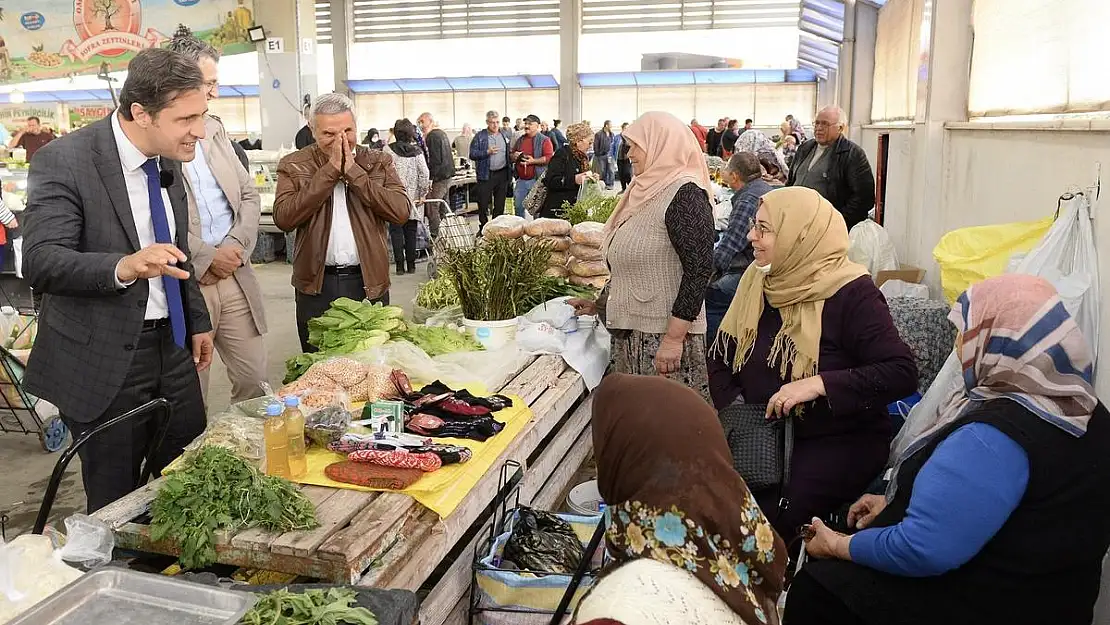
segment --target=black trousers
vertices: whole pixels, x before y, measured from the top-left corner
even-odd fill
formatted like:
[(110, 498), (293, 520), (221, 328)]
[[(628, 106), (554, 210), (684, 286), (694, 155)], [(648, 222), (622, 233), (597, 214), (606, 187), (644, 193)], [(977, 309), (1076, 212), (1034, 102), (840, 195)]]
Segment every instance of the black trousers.
[[(154, 399), (165, 398), (173, 405), (173, 414), (163, 442), (155, 451), (151, 459), (152, 475), (156, 478), (168, 464), (180, 455), (184, 447), (199, 435), (206, 426), (205, 410), (199, 379), (191, 353), (173, 343), (171, 327), (167, 324), (162, 327), (143, 331), (137, 344), (130, 370), (119, 393), (102, 416), (90, 423), (79, 423), (61, 415), (75, 438), (101, 424)], [(142, 463), (154, 441), (160, 420), (156, 415), (145, 421), (124, 422), (93, 437), (79, 451), (89, 514), (138, 489)]]
[[(295, 295), (297, 329), (302, 349), (304, 353), (317, 352), (316, 348), (308, 343), (308, 321), (325, 313), (334, 300), (345, 297), (358, 301), (364, 300), (366, 296), (362, 276), (357, 267), (343, 270), (348, 273), (339, 274), (326, 269), (320, 293), (316, 295), (308, 295), (298, 291)], [(387, 290), (382, 296), (371, 301), (389, 305), (389, 294)]]
[(389, 232), (393, 249), (395, 263), (399, 274), (407, 266), (410, 273), (414, 273), (416, 265), (417, 221), (411, 219), (402, 226), (389, 223)]
[(618, 160), (617, 163), (618, 177), (622, 187), (622, 191), (628, 188), (631, 182), (633, 174), (631, 162), (630, 160)]
[(793, 579), (787, 595), (783, 625), (867, 625), (864, 621), (851, 612), (839, 598), (814, 579), (804, 567)]
[(478, 195), (477, 201), (478, 205), (480, 227), (484, 227), (490, 218), (494, 218), (504, 214), (506, 199), (511, 181), (510, 168), (506, 167), (501, 170), (491, 172), (488, 180), (478, 182), (476, 186)]

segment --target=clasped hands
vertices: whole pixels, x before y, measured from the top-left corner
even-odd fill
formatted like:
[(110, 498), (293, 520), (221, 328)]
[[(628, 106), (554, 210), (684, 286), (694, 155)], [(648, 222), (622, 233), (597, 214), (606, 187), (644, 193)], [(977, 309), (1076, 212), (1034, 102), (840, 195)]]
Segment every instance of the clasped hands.
[[(818, 518), (814, 517), (803, 533), (806, 540), (806, 551), (811, 556), (819, 558), (834, 558), (851, 561), (850, 547), (851, 536), (834, 531), (826, 525)], [(885, 508), (888, 502), (883, 495), (866, 494), (850, 507), (847, 520), (849, 525), (858, 530), (866, 529)]]
[(349, 141), (345, 133), (333, 141), (329, 150), (330, 154), (329, 163), (343, 176), (350, 176), (356, 174), (360, 168), (355, 161), (353, 153), (353, 146)]

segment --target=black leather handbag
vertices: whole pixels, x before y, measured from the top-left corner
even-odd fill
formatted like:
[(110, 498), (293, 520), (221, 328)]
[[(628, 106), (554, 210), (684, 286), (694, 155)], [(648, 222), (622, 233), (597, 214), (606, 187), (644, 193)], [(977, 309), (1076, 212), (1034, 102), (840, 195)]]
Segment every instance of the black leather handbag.
[(748, 404), (737, 401), (719, 411), (719, 417), (732, 453), (734, 466), (752, 492), (772, 487), (779, 487), (784, 497), (790, 476), (790, 469), (793, 447), (793, 421), (791, 417), (769, 421), (765, 418), (767, 404)]

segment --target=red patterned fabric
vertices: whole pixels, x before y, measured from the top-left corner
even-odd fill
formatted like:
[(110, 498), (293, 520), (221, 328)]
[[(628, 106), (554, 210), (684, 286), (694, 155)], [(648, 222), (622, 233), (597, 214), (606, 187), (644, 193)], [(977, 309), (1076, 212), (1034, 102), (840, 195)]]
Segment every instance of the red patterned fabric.
[(411, 453), (401, 450), (389, 451), (367, 450), (353, 451), (348, 456), (349, 461), (354, 462), (374, 464), (379, 466), (408, 469), (418, 469), (425, 472), (435, 471), (442, 467), (442, 461), (438, 456), (432, 453)]

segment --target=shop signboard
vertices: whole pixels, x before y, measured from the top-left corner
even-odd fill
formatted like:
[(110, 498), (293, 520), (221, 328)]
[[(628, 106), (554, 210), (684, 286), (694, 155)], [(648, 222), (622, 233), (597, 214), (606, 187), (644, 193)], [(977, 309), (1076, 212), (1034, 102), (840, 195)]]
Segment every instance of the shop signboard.
[(256, 47), (247, 40), (247, 29), (253, 25), (253, 0), (4, 0), (0, 5), (0, 84), (24, 82), (123, 69), (138, 50), (163, 45), (181, 23), (187, 25), (195, 35), (209, 42), (225, 55), (254, 51)]
[(63, 106), (59, 103), (43, 103), (41, 104), (10, 104), (0, 105), (0, 125), (4, 126), (12, 134), (24, 128), (27, 117), (38, 117), (42, 125), (56, 130), (68, 126), (60, 123), (63, 113)]

